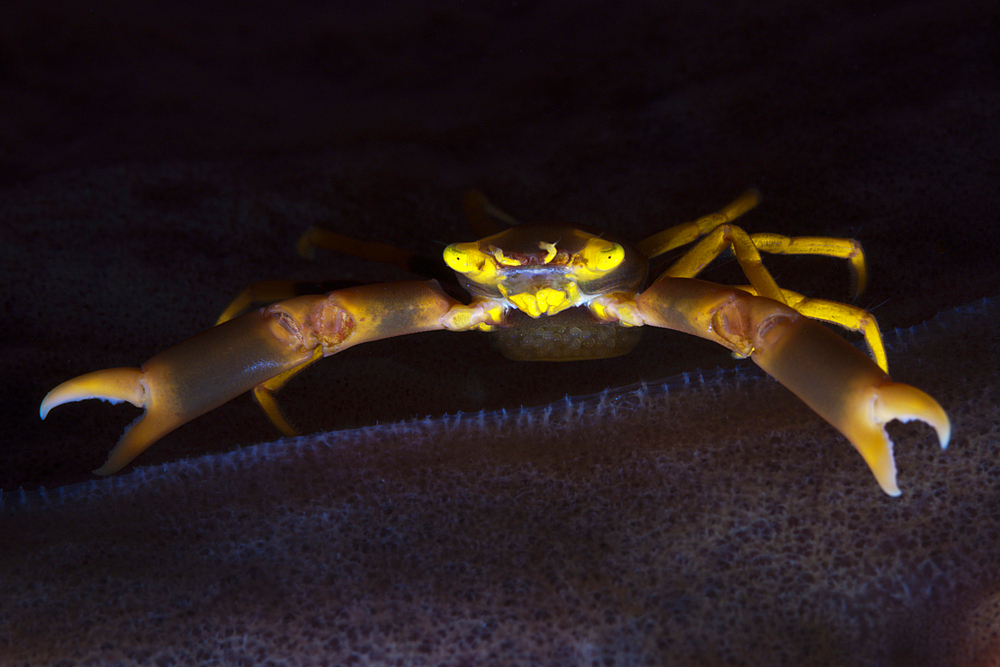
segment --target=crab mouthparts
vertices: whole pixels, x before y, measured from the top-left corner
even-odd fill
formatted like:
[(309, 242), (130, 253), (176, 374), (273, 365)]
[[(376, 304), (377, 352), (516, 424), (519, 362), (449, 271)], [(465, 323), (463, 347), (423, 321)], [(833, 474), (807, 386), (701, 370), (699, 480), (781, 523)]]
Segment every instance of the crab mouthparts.
[(580, 305), (581, 295), (575, 283), (571, 281), (562, 282), (549, 280), (529, 280), (515, 292), (512, 285), (502, 283), (497, 286), (502, 295), (516, 308), (534, 318), (544, 315), (553, 315), (574, 306)]

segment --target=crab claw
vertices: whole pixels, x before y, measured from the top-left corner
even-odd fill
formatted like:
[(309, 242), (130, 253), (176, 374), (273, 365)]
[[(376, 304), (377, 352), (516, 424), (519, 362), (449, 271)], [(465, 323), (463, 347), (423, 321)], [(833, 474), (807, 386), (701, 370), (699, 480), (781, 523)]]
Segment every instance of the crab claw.
[(891, 496), (899, 496), (892, 442), (884, 427), (889, 421), (923, 421), (935, 429), (942, 449), (946, 448), (950, 439), (950, 422), (942, 407), (931, 396), (912, 386), (894, 382), (862, 353), (843, 339), (819, 324), (805, 318), (789, 318), (763, 335), (762, 342), (752, 356), (758, 364), (796, 394), (809, 406), (845, 435), (862, 456), (884, 492)]
[(936, 430), (942, 449), (950, 440), (950, 424), (946, 413), (934, 399), (919, 389), (892, 381), (886, 372), (859, 350), (823, 325), (778, 302), (693, 279), (663, 278), (636, 299), (635, 307), (644, 323), (688, 332), (714, 341), (731, 349), (740, 357), (750, 356), (761, 368), (789, 389), (846, 437), (863, 457), (883, 490), (890, 496), (900, 496), (891, 441), (884, 427), (890, 421), (924, 421)]
[(308, 361), (312, 355), (312, 349), (288, 341), (281, 324), (278, 319), (265, 316), (262, 311), (256, 311), (224, 323), (162, 352), (145, 362), (141, 368), (119, 368), (96, 371), (62, 383), (43, 398), (39, 413), (43, 419), (52, 408), (64, 403), (94, 398), (116, 402), (127, 401), (146, 410), (144, 414), (127, 429), (103, 465), (93, 472), (104, 476), (116, 472), (156, 441), (179, 426), (275, 376)]
[(903, 422), (916, 420), (923, 421), (935, 429), (942, 449), (946, 448), (950, 439), (950, 422), (944, 411), (936, 401), (924, 392), (909, 385), (888, 381), (871, 390), (871, 397), (857, 401), (855, 407), (857, 413), (843, 430), (869, 466), (883, 490), (889, 495), (896, 496), (901, 494), (896, 482), (896, 468), (893, 455), (893, 444), (883, 426), (894, 419)]
[(139, 368), (115, 368), (87, 374), (60, 384), (45, 397), (39, 411), (43, 420), (51, 408), (67, 402), (96, 398), (117, 402), (128, 401), (146, 412), (128, 428), (97, 474), (106, 475), (116, 472), (168, 432), (251, 389), (270, 400), (266, 412), (279, 426), (283, 423), (270, 397), (289, 377), (314, 361), (366, 341), (446, 328), (443, 319), (459, 303), (447, 295), (435, 281), (414, 281), (385, 285), (371, 285), (335, 291), (325, 295), (309, 295), (293, 298), (224, 322), (152, 357)]
[(143, 372), (137, 368), (114, 368), (89, 373), (62, 383), (47, 394), (40, 405), (40, 416), (43, 420), (52, 408), (66, 403), (90, 399), (101, 399), (115, 404), (125, 401), (148, 410), (125, 433), (103, 466), (93, 472), (103, 475), (111, 474), (122, 467), (152, 443), (179, 425), (175, 415), (168, 411), (149, 408), (155, 404), (143, 381)]

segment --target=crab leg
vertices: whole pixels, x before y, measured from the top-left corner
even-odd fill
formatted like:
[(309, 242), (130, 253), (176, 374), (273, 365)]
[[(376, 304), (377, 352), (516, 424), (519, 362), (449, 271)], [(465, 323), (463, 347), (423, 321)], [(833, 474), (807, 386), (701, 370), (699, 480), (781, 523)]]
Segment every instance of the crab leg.
[(890, 495), (899, 495), (892, 444), (883, 426), (894, 418), (901, 421), (920, 420), (933, 426), (943, 449), (947, 446), (950, 436), (950, 423), (944, 411), (932, 397), (911, 386), (895, 382), (865, 355), (833, 332), (776, 301), (694, 279), (664, 278), (655, 283), (635, 300), (636, 312), (630, 311), (628, 303), (620, 306), (624, 320), (683, 331), (717, 342), (743, 357), (750, 356), (758, 365), (797, 395), (816, 412), (844, 434), (866, 461), (883, 490)]
[(120, 469), (157, 440), (184, 423), (281, 374), (307, 363), (319, 355), (329, 356), (357, 344), (410, 333), (445, 328), (440, 319), (458, 302), (446, 295), (435, 281), (373, 285), (341, 290), (327, 294), (296, 297), (230, 320), (156, 355), (139, 368), (116, 368), (94, 372), (62, 383), (46, 396), (39, 410), (43, 420), (50, 409), (67, 402), (98, 398), (114, 402), (127, 401), (146, 410), (143, 415), (127, 429), (103, 466), (94, 472), (108, 475)]

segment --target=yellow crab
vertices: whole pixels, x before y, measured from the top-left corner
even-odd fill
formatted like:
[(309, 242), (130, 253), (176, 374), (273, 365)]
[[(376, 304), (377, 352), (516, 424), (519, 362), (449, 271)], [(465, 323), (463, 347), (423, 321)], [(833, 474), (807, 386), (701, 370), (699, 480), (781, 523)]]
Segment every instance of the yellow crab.
[[(876, 322), (867, 311), (845, 304), (810, 298), (779, 288), (761, 261), (760, 253), (824, 255), (848, 259), (859, 294), (867, 277), (861, 245), (849, 239), (751, 234), (730, 223), (758, 203), (757, 191), (749, 191), (718, 212), (674, 227), (633, 245), (608, 234), (563, 223), (520, 225), (475, 192), (466, 195), (464, 206), (474, 229), (485, 236), (481, 241), (448, 245), (443, 259), (472, 298), (467, 305), (451, 297), (436, 280), (376, 284), (287, 299), (237, 317), (252, 302), (294, 295), (291, 283), (259, 283), (244, 291), (224, 312), (216, 326), (153, 357), (139, 368), (106, 369), (78, 377), (55, 387), (41, 402), (40, 417), (59, 404), (93, 397), (145, 407), (144, 415), (127, 430), (97, 474), (115, 473), (169, 431), (251, 389), (270, 419), (286, 434), (293, 434), (272, 396), (288, 379), (315, 361), (360, 343), (429, 330), (489, 331), (505, 357), (526, 360), (572, 360), (618, 356), (634, 347), (643, 324), (672, 329), (709, 339), (758, 364), (847, 437), (864, 458), (885, 493), (899, 495), (891, 443), (883, 425), (892, 420), (921, 420), (933, 426), (943, 449), (949, 443), (950, 423), (940, 404), (921, 390), (889, 379), (885, 351)], [(314, 228), (299, 241), (301, 254), (321, 246), (412, 268), (415, 256), (381, 244), (360, 241)], [(745, 286), (719, 285), (695, 278), (711, 261), (730, 248), (751, 284)], [(698, 241), (645, 289), (649, 258)], [(814, 319), (862, 332), (871, 354), (870, 358)]]

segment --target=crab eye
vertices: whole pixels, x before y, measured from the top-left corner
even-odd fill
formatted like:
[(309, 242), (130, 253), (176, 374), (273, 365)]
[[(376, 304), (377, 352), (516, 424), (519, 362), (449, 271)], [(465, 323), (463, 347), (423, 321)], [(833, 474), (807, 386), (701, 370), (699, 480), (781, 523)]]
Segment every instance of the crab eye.
[(493, 255), (483, 252), (477, 242), (453, 244), (446, 247), (443, 253), (443, 258), (448, 267), (455, 271), (464, 275), (470, 280), (481, 285), (495, 285), (504, 279), (503, 275), (499, 272)]
[(446, 247), (443, 253), (443, 258), (448, 267), (457, 272), (462, 273), (472, 273), (481, 271), (486, 255), (478, 249), (478, 244), (474, 243), (460, 243), (458, 244), (452, 244)]
[(586, 268), (594, 272), (605, 273), (615, 268), (621, 264), (625, 255), (624, 249), (621, 245), (600, 239), (596, 238), (589, 240), (579, 255), (580, 259)]

